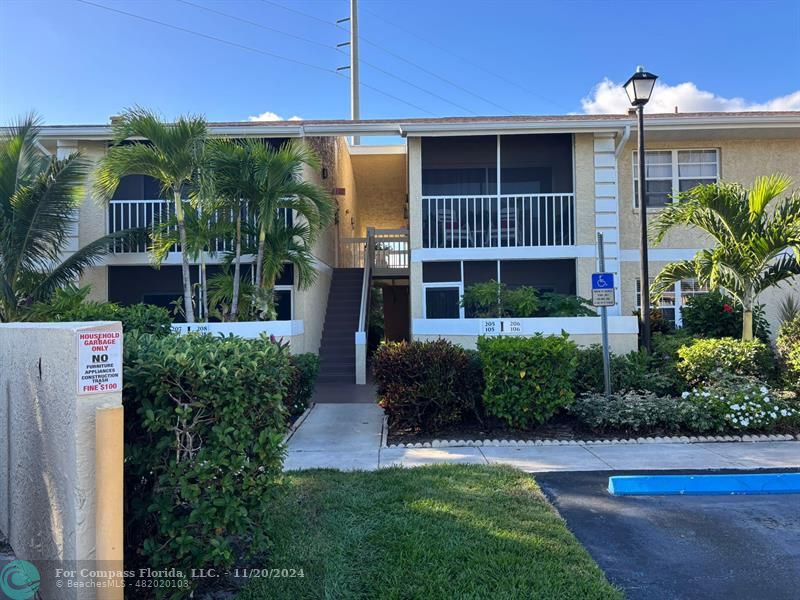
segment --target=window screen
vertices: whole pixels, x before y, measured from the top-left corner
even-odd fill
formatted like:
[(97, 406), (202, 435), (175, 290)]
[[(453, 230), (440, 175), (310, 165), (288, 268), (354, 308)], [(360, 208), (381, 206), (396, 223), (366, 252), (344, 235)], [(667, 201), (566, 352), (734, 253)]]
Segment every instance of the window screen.
[(427, 262), (423, 263), (423, 282), (452, 282), (461, 280), (461, 273), (460, 262), (456, 261), (449, 261), (447, 262)]
[(427, 288), (425, 293), (426, 307), (426, 318), (430, 319), (453, 318), (459, 318), (459, 308), (460, 300), (458, 287), (437, 287), (435, 288)]
[(464, 287), (477, 283), (483, 283), (493, 280), (498, 281), (497, 261), (464, 261)]
[(274, 294), (275, 298), (275, 304), (277, 315), (276, 321), (277, 320), (285, 321), (286, 320), (291, 320), (292, 310), (291, 296), (292, 298), (291, 290), (276, 290)]

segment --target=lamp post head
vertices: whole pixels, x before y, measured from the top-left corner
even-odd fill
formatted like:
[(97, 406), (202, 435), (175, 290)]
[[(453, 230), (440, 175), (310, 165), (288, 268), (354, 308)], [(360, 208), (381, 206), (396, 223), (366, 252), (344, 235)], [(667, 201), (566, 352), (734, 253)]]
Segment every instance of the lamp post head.
[(636, 71), (627, 81), (623, 86), (627, 94), (630, 101), (633, 106), (644, 106), (649, 100), (658, 76), (654, 74), (644, 71), (643, 67), (639, 66)]

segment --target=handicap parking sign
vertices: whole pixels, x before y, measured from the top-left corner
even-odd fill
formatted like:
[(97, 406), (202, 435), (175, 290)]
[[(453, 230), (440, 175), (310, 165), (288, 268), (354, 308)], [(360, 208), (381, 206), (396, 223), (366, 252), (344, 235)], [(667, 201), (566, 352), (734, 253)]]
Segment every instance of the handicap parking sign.
[(592, 304), (597, 307), (610, 306), (615, 305), (614, 281), (614, 277), (613, 273), (594, 273), (592, 276)]

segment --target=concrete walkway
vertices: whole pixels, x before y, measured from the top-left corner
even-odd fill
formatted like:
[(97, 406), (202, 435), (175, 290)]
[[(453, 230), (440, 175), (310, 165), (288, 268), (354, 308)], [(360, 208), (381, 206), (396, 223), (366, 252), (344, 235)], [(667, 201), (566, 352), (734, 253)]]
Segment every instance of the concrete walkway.
[(396, 465), (409, 467), (441, 463), (480, 464), (507, 464), (528, 472), (634, 470), (800, 468), (800, 441), (669, 444), (642, 444), (535, 447), (528, 446), (433, 448), (381, 448), (383, 421), (383, 411), (377, 405), (364, 403), (339, 403), (335, 404), (316, 404), (288, 442), (288, 454), (284, 468), (290, 470), (317, 468), (332, 468), (342, 470), (369, 470)]

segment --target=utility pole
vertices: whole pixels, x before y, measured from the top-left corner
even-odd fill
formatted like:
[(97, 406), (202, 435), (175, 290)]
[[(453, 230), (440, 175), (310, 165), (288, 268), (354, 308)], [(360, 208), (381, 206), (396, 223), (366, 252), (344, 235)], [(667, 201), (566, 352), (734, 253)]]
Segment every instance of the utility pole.
[[(360, 120), (359, 73), (359, 51), (358, 28), (358, 13), (357, 0), (350, 0), (350, 17), (337, 20), (337, 25), (350, 20), (350, 38), (349, 42), (340, 43), (336, 47), (350, 46), (350, 65), (346, 67), (338, 67), (338, 71), (350, 69), (351, 120)], [(351, 139), (352, 145), (360, 145), (360, 136), (353, 135)]]

